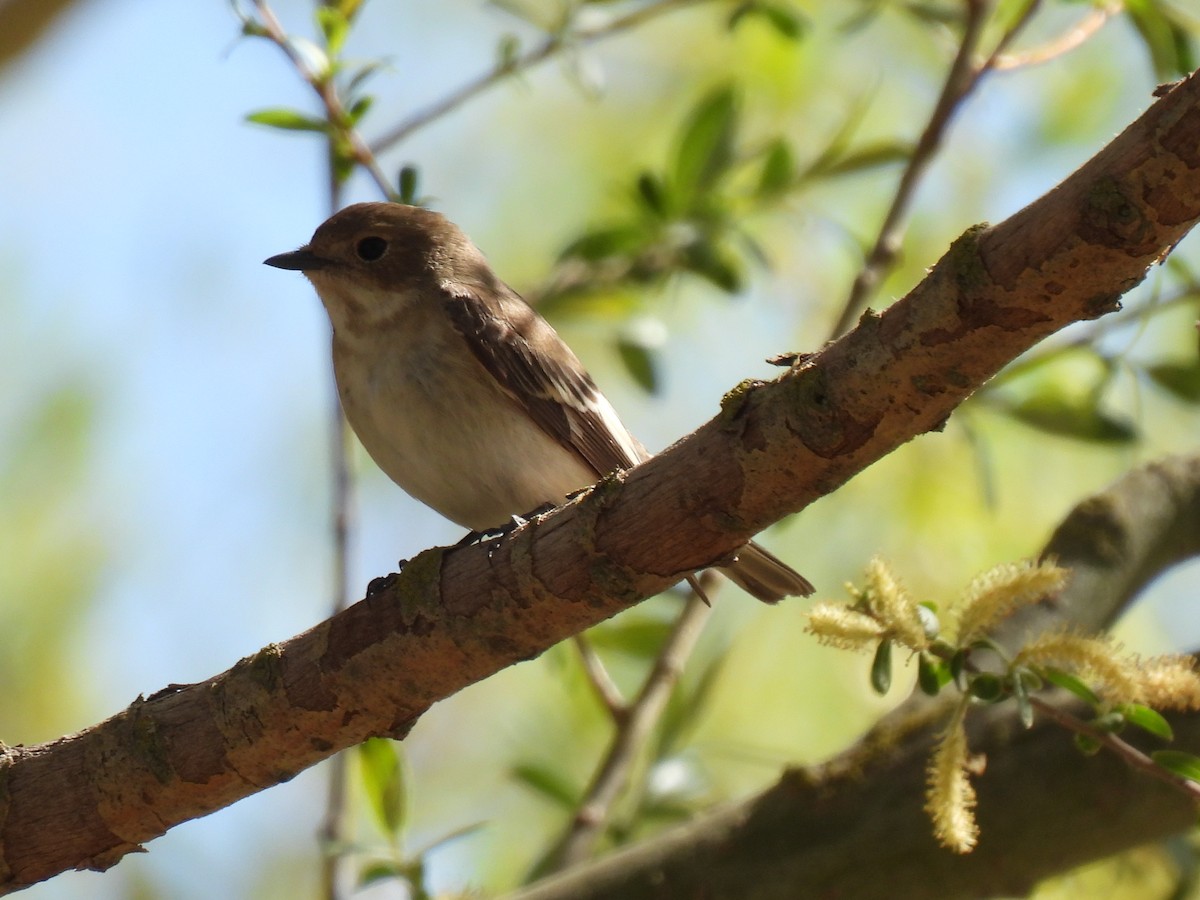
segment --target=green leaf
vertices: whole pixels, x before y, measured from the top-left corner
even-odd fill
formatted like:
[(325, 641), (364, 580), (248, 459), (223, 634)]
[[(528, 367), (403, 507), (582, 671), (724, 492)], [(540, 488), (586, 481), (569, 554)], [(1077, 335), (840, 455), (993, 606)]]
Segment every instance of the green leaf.
[(640, 249), (645, 241), (644, 231), (633, 225), (617, 225), (608, 227), (599, 228), (586, 232), (567, 246), (560, 255), (560, 260), (574, 257), (593, 262), (630, 254)]
[(669, 621), (635, 616), (623, 616), (615, 620), (588, 631), (588, 638), (596, 650), (618, 651), (641, 659), (650, 660), (656, 658), (665, 640), (673, 628), (673, 623)]
[(1166, 741), (1172, 741), (1174, 737), (1173, 731), (1167, 720), (1155, 710), (1144, 705), (1135, 703), (1122, 706), (1121, 711), (1128, 722)]
[(643, 206), (654, 215), (660, 217), (668, 214), (669, 200), (666, 187), (656, 175), (650, 172), (643, 172), (638, 177), (636, 183), (636, 195)]
[(760, 19), (784, 38), (795, 41), (800, 39), (809, 28), (809, 20), (787, 2), (766, 2), (766, 0), (750, 0), (739, 5), (730, 15), (726, 24), (731, 31), (742, 22), (752, 17)]
[(1186, 27), (1167, 6), (1153, 0), (1126, 0), (1125, 9), (1147, 48), (1157, 77), (1164, 80), (1185, 75), (1192, 71), (1196, 66), (1195, 56)]
[(569, 811), (574, 811), (580, 800), (579, 789), (561, 772), (541, 763), (519, 763), (510, 770), (510, 774), (516, 781), (559, 806)]
[(282, 108), (273, 108), (257, 111), (246, 115), (246, 121), (284, 130), (323, 133), (328, 133), (331, 127), (325, 120), (307, 115), (292, 109)]
[(929, 696), (936, 696), (940, 690), (951, 678), (947, 667), (929, 653), (923, 652), (918, 655), (918, 684), (923, 693)]
[(790, 146), (784, 138), (777, 138), (770, 146), (765, 155), (758, 185), (757, 192), (760, 197), (774, 197), (786, 192), (796, 181), (795, 164)]
[(1107, 414), (1090, 398), (1071, 398), (1055, 389), (1048, 388), (1018, 403), (1000, 402), (998, 406), (1014, 419), (1048, 434), (1092, 443), (1121, 445), (1136, 442), (1139, 436), (1135, 427), (1129, 422)]
[(708, 240), (698, 239), (687, 246), (684, 251), (683, 264), (686, 269), (704, 278), (725, 292), (733, 294), (741, 291), (744, 281), (744, 275), (741, 264), (728, 250)]
[(821, 165), (808, 173), (808, 177), (824, 176), (829, 177), (853, 174), (883, 166), (907, 161), (915, 149), (911, 143), (899, 141), (882, 141), (871, 144), (859, 149), (840, 154), (833, 158), (824, 160)]
[(382, 881), (394, 879), (409, 881), (410, 868), (407, 864), (388, 860), (375, 860), (363, 866), (358, 875), (357, 884), (360, 888)]
[(358, 12), (361, 7), (363, 0), (337, 0), (336, 5), (344, 19), (348, 22), (353, 21)]
[(879, 644), (872, 662), (870, 678), (872, 688), (880, 695), (885, 695), (890, 688), (892, 676), (892, 662), (891, 657), (892, 643), (890, 639), (883, 639)]
[(706, 94), (690, 113), (681, 131), (673, 170), (675, 187), (687, 202), (707, 192), (728, 170), (734, 159), (734, 143), (738, 126), (738, 101), (732, 86), (723, 85)]
[(982, 673), (971, 677), (969, 685), (970, 694), (985, 703), (993, 703), (1003, 698), (1005, 693), (1002, 681), (998, 676), (990, 673)]
[(371, 738), (359, 745), (359, 758), (363, 781), (368, 802), (378, 822), (386, 834), (394, 837), (400, 833), (404, 826), (406, 817), (407, 793), (402, 762), (397, 743), (383, 738)]
[(416, 205), (416, 201), (419, 181), (419, 172), (416, 166), (411, 164), (406, 164), (400, 169), (398, 181), (399, 189), (399, 202), (410, 205)]
[(1200, 361), (1189, 364), (1165, 363), (1152, 366), (1146, 370), (1148, 376), (1161, 388), (1169, 392), (1178, 399), (1191, 404), (1200, 403)]
[(349, 31), (350, 23), (340, 6), (329, 5), (322, 3), (316, 7), (315, 12), (316, 21), (325, 39), (326, 49), (330, 57), (335, 57), (339, 55)]
[(1045, 667), (1037, 671), (1046, 681), (1066, 690), (1093, 707), (1099, 706), (1101, 702), (1099, 697), (1081, 680), (1072, 674), (1053, 667)]
[(356, 126), (372, 105), (374, 100), (372, 96), (367, 95), (359, 98), (353, 102), (347, 111), (347, 117), (351, 126)]
[(1149, 754), (1154, 762), (1169, 771), (1195, 782), (1200, 782), (1200, 757), (1181, 751), (1171, 750), (1160, 750)]
[(1097, 740), (1087, 735), (1077, 733), (1074, 736), (1074, 743), (1079, 750), (1086, 755), (1095, 755), (1101, 750), (1103, 745)]
[(649, 393), (657, 393), (659, 386), (658, 361), (654, 351), (642, 344), (623, 337), (618, 340), (617, 347), (621, 361), (627, 372), (639, 386)]

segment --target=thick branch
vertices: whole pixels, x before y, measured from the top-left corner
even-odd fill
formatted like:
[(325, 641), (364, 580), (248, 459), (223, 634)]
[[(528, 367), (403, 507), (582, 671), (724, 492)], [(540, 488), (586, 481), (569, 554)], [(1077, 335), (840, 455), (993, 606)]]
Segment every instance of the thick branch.
[(1068, 323), (1105, 314), (1200, 218), (1200, 78), (1192, 77), (1165, 96), (1100, 154), (1051, 193), (997, 227), (968, 231), (909, 296), (769, 384), (747, 385), (729, 396), (719, 417), (663, 454), (494, 544), (424, 552), (387, 587), (300, 636), (267, 648), (207, 682), (156, 695), (89, 729), (43, 745), (8, 749), (0, 760), (0, 884), (14, 889), (72, 867), (103, 868), (181, 821), (203, 815), (280, 781), (371, 734), (401, 734), (431, 703), (604, 619), (728, 554), (757, 531), (810, 503), (917, 434), (937, 429), (958, 404), (1009, 360)]
[[(1006, 708), (970, 719), (972, 751), (987, 754), (987, 771), (975, 780), (982, 840), (971, 854), (959, 857), (936, 845), (924, 810), (925, 770), (934, 732), (945, 716), (908, 735), (881, 735), (827, 766), (792, 770), (763, 795), (522, 891), (509, 900), (660, 900), (677, 897), (734, 898), (741, 900), (790, 900), (798, 896), (889, 900), (1025, 896), (1037, 881), (1052, 873), (1187, 829), (1195, 823), (1196, 809), (1186, 797), (1107, 754), (1085, 757), (1076, 749), (1070, 735), (1045, 716), (1026, 732)], [(1179, 745), (1200, 747), (1200, 714), (1171, 717)]]

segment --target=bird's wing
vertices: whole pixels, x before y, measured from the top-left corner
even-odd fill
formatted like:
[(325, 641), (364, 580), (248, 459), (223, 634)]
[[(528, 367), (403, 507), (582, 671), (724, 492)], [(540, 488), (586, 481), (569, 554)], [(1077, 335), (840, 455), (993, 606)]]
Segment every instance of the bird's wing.
[(484, 368), (544, 431), (578, 456), (601, 477), (619, 468), (630, 468), (648, 456), (641, 446), (628, 432), (577, 358), (552, 328), (537, 312), (499, 281), (487, 296), (466, 284), (447, 285), (443, 298), (450, 320)]

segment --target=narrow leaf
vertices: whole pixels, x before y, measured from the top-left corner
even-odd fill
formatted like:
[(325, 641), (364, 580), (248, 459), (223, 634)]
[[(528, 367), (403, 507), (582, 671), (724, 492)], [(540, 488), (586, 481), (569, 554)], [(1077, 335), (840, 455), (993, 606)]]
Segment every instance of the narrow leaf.
[(760, 197), (774, 197), (786, 191), (795, 182), (795, 165), (791, 149), (787, 141), (778, 137), (771, 145), (765, 155), (757, 191)]
[(1004, 404), (1002, 408), (1014, 419), (1048, 434), (1092, 443), (1107, 444), (1131, 444), (1139, 438), (1136, 428), (1127, 421), (1119, 419), (1101, 410), (1093, 400), (1086, 398), (1075, 399), (1048, 389), (1015, 404)]
[(1100, 705), (1100, 699), (1087, 685), (1074, 675), (1053, 667), (1039, 669), (1040, 674), (1049, 682), (1068, 691), (1093, 707)]
[(516, 781), (566, 810), (573, 811), (579, 802), (579, 790), (562, 773), (543, 764), (531, 763), (519, 763), (512, 768), (511, 775)]
[(892, 642), (888, 639), (884, 639), (879, 644), (873, 659), (870, 678), (872, 687), (878, 694), (885, 695), (890, 688), (892, 676), (892, 665), (891, 656)]
[(657, 393), (660, 385), (658, 372), (659, 368), (656, 354), (643, 344), (623, 337), (618, 340), (617, 347), (620, 358), (627, 372), (642, 389), (651, 394)]
[(359, 745), (359, 757), (365, 791), (369, 804), (379, 823), (386, 833), (392, 836), (398, 835), (405, 825), (407, 798), (403, 768), (397, 745), (392, 741), (382, 738), (372, 738)]
[(329, 132), (329, 125), (325, 120), (310, 116), (291, 109), (281, 108), (275, 108), (257, 111), (246, 115), (246, 121), (284, 130), (324, 133)]
[(1200, 403), (1200, 360), (1191, 364), (1165, 363), (1152, 366), (1147, 369), (1147, 375), (1161, 388), (1169, 392), (1178, 399), (1191, 404)]
[(1130, 723), (1166, 741), (1172, 741), (1174, 737), (1173, 731), (1168, 721), (1157, 711), (1141, 704), (1126, 704), (1122, 709), (1125, 719)]
[(706, 192), (727, 171), (733, 160), (735, 138), (738, 125), (738, 103), (732, 86), (724, 85), (704, 96), (691, 112), (681, 131), (674, 167), (674, 181), (682, 196), (690, 200)]

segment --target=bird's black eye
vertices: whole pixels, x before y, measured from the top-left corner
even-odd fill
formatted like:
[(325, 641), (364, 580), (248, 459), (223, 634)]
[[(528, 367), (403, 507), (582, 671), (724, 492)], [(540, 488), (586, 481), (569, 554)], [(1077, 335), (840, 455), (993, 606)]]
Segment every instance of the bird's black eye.
[(376, 236), (370, 236), (360, 240), (356, 245), (356, 252), (359, 258), (364, 261), (371, 262), (378, 260), (384, 255), (388, 247), (388, 242), (383, 238)]

